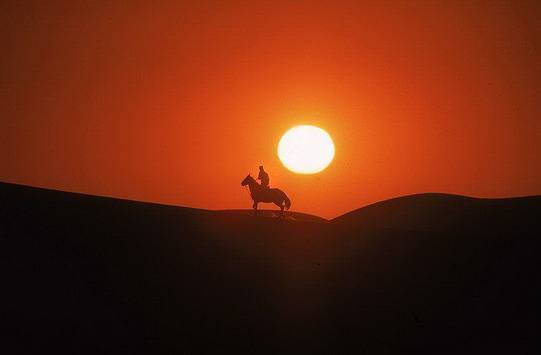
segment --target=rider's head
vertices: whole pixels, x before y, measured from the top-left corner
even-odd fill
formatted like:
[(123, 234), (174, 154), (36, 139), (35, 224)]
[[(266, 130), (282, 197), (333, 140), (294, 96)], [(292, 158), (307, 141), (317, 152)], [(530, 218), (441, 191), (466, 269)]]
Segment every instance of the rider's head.
[(262, 171), (264, 170), (262, 165), (258, 167), (260, 168), (259, 169)]

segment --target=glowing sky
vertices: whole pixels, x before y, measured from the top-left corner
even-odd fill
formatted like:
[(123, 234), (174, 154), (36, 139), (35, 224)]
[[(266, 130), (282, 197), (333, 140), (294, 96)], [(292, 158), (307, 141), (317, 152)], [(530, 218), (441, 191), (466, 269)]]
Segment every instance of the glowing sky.
[[(375, 2), (305, 1), (160, 3), (88, 4), (3, 1), (0, 68), (0, 180), (80, 192), (206, 208), (250, 208), (251, 201), (239, 184), (249, 171), (255, 175), (261, 163), (269, 173), (271, 186), (282, 188), (292, 199), (294, 210), (332, 217), (372, 202), (404, 194), (433, 191), (492, 197), (541, 194), (541, 89), (541, 31), (539, 2)], [(297, 175), (284, 168), (276, 154), (278, 140), (287, 129), (297, 124), (313, 124), (328, 130), (336, 146), (335, 160), (325, 171), (314, 175)]]

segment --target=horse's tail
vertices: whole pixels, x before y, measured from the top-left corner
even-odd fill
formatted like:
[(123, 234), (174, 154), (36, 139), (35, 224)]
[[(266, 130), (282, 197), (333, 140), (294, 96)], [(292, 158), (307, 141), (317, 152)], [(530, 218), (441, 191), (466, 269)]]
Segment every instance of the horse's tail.
[(284, 199), (285, 205), (284, 205), (287, 211), (288, 210), (289, 210), (291, 206), (291, 202), (290, 200), (284, 192)]

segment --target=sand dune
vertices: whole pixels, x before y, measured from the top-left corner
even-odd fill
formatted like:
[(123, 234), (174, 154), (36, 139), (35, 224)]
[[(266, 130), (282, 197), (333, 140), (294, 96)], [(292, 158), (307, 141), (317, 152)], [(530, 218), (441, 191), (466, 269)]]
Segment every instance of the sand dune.
[(1, 323), (4, 353), (101, 353), (105, 352), (124, 353), (262, 352), (383, 353), (534, 353), (541, 348), (536, 332), (541, 314), (537, 306), (541, 295), (540, 261), (541, 197), (486, 200), (439, 194), (407, 196), (362, 208), (328, 222), (314, 216), (292, 213), (285, 219), (270, 218), (272, 211), (256, 217), (245, 211), (209, 211), (61, 192), (0, 183), (0, 255), (2, 262)]

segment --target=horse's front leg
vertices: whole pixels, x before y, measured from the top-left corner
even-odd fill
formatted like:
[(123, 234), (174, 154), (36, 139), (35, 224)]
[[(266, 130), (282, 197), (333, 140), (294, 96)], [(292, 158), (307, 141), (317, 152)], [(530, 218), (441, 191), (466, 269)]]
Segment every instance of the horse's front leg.
[(254, 215), (257, 215), (258, 201), (254, 201), (253, 206), (254, 211)]

